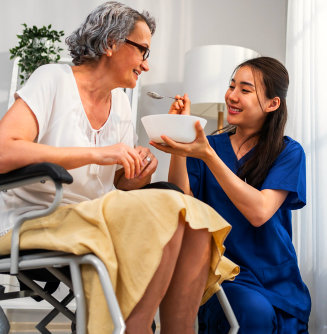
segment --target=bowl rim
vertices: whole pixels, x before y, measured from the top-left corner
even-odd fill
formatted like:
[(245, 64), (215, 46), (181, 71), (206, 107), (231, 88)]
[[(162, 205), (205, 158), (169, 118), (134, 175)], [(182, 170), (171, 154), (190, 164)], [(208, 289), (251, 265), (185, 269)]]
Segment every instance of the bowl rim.
[(201, 119), (205, 121), (207, 121), (207, 119), (203, 117), (195, 115), (191, 115), (177, 114), (152, 114), (150, 115), (146, 115), (141, 117), (141, 121), (143, 118), (154, 117), (165, 117), (169, 116), (169, 117), (173, 116), (172, 117), (182, 116), (186, 117), (184, 116), (191, 118), (195, 118), (200, 120)]

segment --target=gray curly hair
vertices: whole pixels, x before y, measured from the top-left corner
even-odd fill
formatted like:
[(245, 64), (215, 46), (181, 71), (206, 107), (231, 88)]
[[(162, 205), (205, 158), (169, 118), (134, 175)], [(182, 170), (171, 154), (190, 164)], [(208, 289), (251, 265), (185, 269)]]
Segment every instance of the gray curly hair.
[(154, 34), (156, 27), (155, 19), (145, 10), (141, 13), (125, 5), (115, 1), (109, 1), (99, 6), (88, 15), (86, 19), (77, 30), (76, 30), (69, 36), (65, 40), (75, 65), (80, 65), (87, 62), (97, 61), (101, 55), (105, 54), (106, 50), (114, 44), (118, 46), (124, 42), (126, 37), (133, 31), (137, 22), (144, 21), (148, 26), (152, 35)]

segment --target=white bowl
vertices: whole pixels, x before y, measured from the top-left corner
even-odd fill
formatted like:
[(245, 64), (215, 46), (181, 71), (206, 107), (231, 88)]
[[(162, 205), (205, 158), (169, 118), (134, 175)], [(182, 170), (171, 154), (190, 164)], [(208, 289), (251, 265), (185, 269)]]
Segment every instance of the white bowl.
[(141, 120), (145, 129), (149, 139), (157, 143), (164, 143), (160, 135), (165, 135), (177, 142), (185, 143), (189, 143), (194, 141), (196, 137), (196, 132), (194, 126), (196, 121), (200, 120), (199, 121), (203, 129), (208, 121), (203, 118), (195, 116), (188, 115), (166, 114), (157, 114), (155, 115), (150, 115), (142, 117)]

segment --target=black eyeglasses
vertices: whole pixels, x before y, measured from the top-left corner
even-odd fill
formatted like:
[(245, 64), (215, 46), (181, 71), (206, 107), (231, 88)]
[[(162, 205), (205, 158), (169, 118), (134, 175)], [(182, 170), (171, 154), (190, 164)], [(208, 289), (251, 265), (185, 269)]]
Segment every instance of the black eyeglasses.
[(128, 39), (125, 39), (125, 42), (138, 48), (142, 54), (143, 56), (143, 61), (144, 61), (149, 57), (150, 53), (150, 49), (144, 46), (134, 42)]

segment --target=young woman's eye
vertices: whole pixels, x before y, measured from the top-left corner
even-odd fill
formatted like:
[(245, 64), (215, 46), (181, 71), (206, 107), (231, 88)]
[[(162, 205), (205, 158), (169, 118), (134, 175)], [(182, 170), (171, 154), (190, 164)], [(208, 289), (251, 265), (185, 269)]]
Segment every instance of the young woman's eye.
[(250, 91), (246, 89), (242, 89), (242, 92), (246, 93), (250, 93)]
[(230, 84), (229, 89), (234, 89), (235, 87), (231, 85)]

